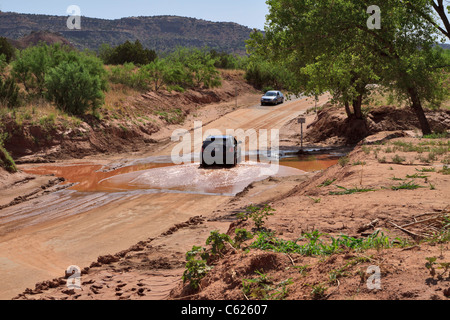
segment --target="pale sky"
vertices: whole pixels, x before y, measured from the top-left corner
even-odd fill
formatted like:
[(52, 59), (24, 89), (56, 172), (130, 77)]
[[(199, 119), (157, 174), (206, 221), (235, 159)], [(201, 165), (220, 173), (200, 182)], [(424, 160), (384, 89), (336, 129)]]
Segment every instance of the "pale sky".
[(173, 15), (179, 16), (190, 17), (219, 22), (235, 22), (251, 28), (264, 29), (265, 17), (268, 13), (268, 7), (264, 0), (226, 0), (222, 1), (214, 0), (123, 0), (52, 0), (36, 1), (30, 0), (26, 1), (20, 0), (0, 0), (0, 10), (6, 12), (11, 12), (41, 14), (45, 14), (63, 16), (67, 16), (67, 8), (71, 5), (76, 5), (80, 7), (82, 16), (107, 19), (117, 19), (125, 17), (136, 16)]

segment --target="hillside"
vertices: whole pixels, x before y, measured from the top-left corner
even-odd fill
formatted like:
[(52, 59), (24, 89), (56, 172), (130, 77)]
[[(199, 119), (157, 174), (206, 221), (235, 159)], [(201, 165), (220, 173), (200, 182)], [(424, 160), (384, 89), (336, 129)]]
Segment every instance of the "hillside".
[(28, 35), (33, 32), (44, 30), (60, 34), (67, 39), (76, 47), (80, 49), (90, 49), (95, 50), (105, 43), (115, 46), (129, 40), (133, 41), (139, 39), (145, 47), (164, 52), (179, 46), (192, 47), (202, 47), (206, 46), (231, 53), (245, 54), (245, 42), (253, 29), (234, 23), (226, 22), (213, 22), (191, 18), (172, 16), (134, 17), (111, 20), (83, 17), (81, 21), (81, 30), (69, 30), (66, 25), (67, 17), (63, 16), (24, 14), (6, 12), (0, 12), (0, 36), (16, 40)]
[(15, 47), (19, 49), (24, 49), (30, 46), (33, 46), (43, 42), (49, 45), (60, 43), (64, 45), (73, 47), (70, 41), (66, 39), (59, 34), (46, 31), (33, 31), (32, 33), (17, 40), (9, 40), (11, 44)]

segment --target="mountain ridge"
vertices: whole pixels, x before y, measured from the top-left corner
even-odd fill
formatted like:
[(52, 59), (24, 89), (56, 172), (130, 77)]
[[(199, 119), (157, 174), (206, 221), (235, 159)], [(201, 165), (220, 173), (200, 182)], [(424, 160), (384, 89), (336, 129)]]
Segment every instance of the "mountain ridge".
[(113, 20), (81, 16), (81, 30), (68, 30), (67, 25), (68, 16), (61, 16), (37, 14), (26, 14), (11, 12), (0, 12), (0, 36), (14, 40), (18, 40), (34, 32), (45, 31), (60, 34), (80, 50), (86, 49), (97, 50), (104, 42), (114, 47), (128, 40), (131, 41), (140, 40), (145, 47), (161, 52), (171, 51), (178, 46), (191, 47), (207, 47), (228, 53), (245, 54), (245, 40), (249, 39), (250, 34), (254, 29), (232, 22), (214, 22), (201, 19), (171, 15), (126, 17)]

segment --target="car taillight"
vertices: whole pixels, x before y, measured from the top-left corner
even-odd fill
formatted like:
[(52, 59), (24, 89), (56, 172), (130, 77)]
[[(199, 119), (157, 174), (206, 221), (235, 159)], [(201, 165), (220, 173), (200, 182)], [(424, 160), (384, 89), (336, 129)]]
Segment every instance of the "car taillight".
[(234, 150), (232, 146), (229, 151), (230, 153), (233, 152), (234, 152)]

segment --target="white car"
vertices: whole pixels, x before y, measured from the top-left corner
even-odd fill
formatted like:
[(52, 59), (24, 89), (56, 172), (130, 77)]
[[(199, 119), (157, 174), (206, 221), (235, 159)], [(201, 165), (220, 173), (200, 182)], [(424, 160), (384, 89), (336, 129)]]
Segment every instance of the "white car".
[(278, 91), (268, 91), (261, 99), (261, 105), (264, 106), (268, 104), (272, 105), (276, 105), (284, 103), (285, 98), (282, 92)]

